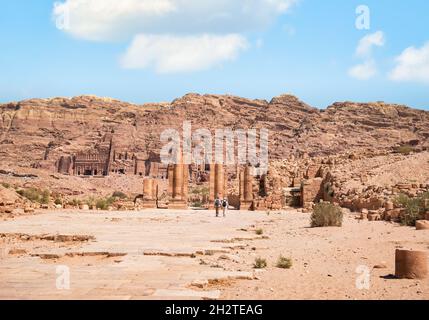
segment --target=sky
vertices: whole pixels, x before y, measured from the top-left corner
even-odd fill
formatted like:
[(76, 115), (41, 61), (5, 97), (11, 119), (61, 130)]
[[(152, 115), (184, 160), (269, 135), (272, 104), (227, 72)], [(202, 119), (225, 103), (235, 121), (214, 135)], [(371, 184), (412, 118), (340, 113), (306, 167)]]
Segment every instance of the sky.
[(229, 94), (258, 99), (268, 99), (286, 93), (293, 94), (314, 107), (324, 108), (337, 101), (381, 101), (404, 104), (429, 111), (429, 1), (423, 0), (346, 0), (121, 0), (49, 0), (27, 1), (0, 0), (0, 102), (61, 96), (68, 97), (89, 94), (137, 103), (169, 101), (188, 93)]

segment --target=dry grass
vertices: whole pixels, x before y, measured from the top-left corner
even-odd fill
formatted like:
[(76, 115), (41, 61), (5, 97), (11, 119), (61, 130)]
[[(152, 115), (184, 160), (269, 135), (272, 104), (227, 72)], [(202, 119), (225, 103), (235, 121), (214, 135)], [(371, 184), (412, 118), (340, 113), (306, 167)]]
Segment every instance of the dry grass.
[(314, 209), (313, 213), (311, 217), (311, 227), (341, 227), (343, 220), (343, 212), (339, 207), (327, 202), (323, 202), (316, 205)]
[(256, 269), (263, 269), (267, 267), (267, 263), (266, 259), (260, 258), (256, 258), (255, 261), (254, 265), (252, 266)]

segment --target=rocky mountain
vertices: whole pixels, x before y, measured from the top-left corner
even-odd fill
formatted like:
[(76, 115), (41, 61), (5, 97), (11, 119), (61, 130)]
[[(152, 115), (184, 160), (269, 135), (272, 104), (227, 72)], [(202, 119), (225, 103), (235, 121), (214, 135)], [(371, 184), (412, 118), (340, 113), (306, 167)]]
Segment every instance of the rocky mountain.
[(245, 129), (270, 129), (270, 159), (284, 159), (293, 154), (308, 154), (312, 156), (323, 156), (372, 150), (386, 151), (404, 144), (411, 144), (417, 148), (424, 149), (429, 147), (429, 112), (410, 108), (402, 105), (378, 103), (358, 103), (348, 102), (336, 103), (324, 110), (313, 108), (292, 95), (284, 95), (273, 98), (270, 102), (263, 100), (251, 100), (233, 96), (189, 94), (170, 103), (136, 105), (111, 99), (92, 96), (82, 96), (71, 98), (36, 99), (0, 104), (0, 165), (11, 164), (23, 167), (35, 167), (39, 162), (56, 160), (62, 155), (72, 154), (83, 149), (93, 148), (105, 134), (112, 133), (116, 149), (137, 153), (158, 152), (161, 146), (160, 135), (163, 130), (171, 128), (181, 130), (184, 121), (191, 121), (193, 129), (204, 128), (212, 130), (218, 128)]

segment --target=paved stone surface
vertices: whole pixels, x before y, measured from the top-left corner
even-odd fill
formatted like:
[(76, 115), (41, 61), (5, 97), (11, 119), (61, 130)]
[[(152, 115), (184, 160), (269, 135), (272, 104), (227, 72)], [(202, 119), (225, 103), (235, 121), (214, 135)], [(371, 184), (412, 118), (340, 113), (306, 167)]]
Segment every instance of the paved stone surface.
[[(0, 239), (0, 299), (164, 299), (217, 299), (220, 295), (220, 291), (191, 287), (192, 283), (204, 283), (214, 279), (253, 279), (253, 273), (230, 271), (214, 267), (200, 262), (207, 256), (201, 254), (207, 253), (211, 256), (232, 251), (233, 245), (215, 242), (219, 240), (241, 238), (244, 232), (238, 231), (262, 220), (267, 217), (263, 213), (239, 212), (231, 212), (227, 218), (214, 218), (214, 213), (207, 211), (184, 211), (153, 210), (138, 212), (75, 212), (69, 211), (51, 212), (0, 222), (0, 232), (7, 235)], [(15, 233), (21, 233), (31, 235), (87, 235), (95, 237), (95, 240), (76, 242), (58, 242), (42, 240), (26, 241), (6, 236)], [(57, 285), (64, 275), (64, 266), (70, 271), (70, 290), (57, 289)], [(10, 250), (25, 250), (23, 254), (15, 255), (9, 254)], [(144, 255), (149, 252), (166, 254), (171, 256), (157, 255)]]

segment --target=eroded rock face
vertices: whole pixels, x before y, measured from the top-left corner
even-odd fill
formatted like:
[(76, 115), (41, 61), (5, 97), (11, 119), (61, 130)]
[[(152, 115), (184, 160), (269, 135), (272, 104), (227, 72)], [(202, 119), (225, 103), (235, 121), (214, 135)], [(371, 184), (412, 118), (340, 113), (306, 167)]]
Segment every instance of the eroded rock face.
[(272, 159), (284, 159), (289, 155), (298, 152), (307, 153), (313, 156), (337, 154), (346, 151), (368, 149), (387, 150), (396, 144), (412, 141), (420, 147), (428, 146), (429, 128), (429, 112), (411, 109), (404, 106), (379, 103), (367, 104), (358, 104), (350, 102), (336, 103), (323, 111), (310, 107), (292, 95), (285, 95), (274, 98), (269, 102), (262, 100), (252, 100), (231, 96), (225, 96), (189, 94), (170, 103), (135, 105), (107, 98), (83, 96), (73, 98), (35, 99), (0, 105), (0, 137), (2, 161), (16, 161), (24, 166), (32, 166), (43, 165), (43, 161), (57, 160), (61, 155), (72, 154), (86, 147), (91, 149), (103, 135), (113, 131), (116, 148), (136, 152), (160, 152), (160, 133), (167, 128), (180, 129), (185, 120), (191, 121), (194, 129), (203, 128), (213, 129), (220, 128), (242, 129), (259, 128), (266, 128), (270, 130), (271, 136), (270, 154)]
[[(219, 128), (242, 129), (270, 129), (270, 173), (266, 182), (273, 191), (266, 200), (257, 202), (261, 208), (271, 208), (273, 203), (296, 203), (295, 194), (305, 180), (320, 179), (320, 189), (314, 186), (315, 201), (320, 197), (358, 211), (362, 209), (375, 210), (383, 209), (395, 217), (395, 208), (384, 208), (394, 195), (398, 193), (395, 186), (415, 181), (419, 184), (429, 183), (427, 153), (429, 145), (429, 112), (394, 104), (341, 102), (336, 103), (324, 110), (313, 108), (291, 95), (282, 95), (271, 100), (253, 100), (230, 96), (188, 94), (170, 103), (136, 105), (107, 98), (84, 96), (70, 98), (34, 99), (0, 105), (0, 176), (14, 177), (11, 182), (26, 186), (47, 187), (69, 197), (85, 195), (94, 190), (107, 194), (116, 188), (129, 194), (141, 193), (141, 181), (138, 176), (115, 179), (115, 185), (94, 180), (90, 182), (62, 176), (51, 176), (59, 159), (67, 159), (83, 150), (95, 149), (106, 136), (111, 136), (116, 154), (131, 154), (144, 158), (159, 155), (161, 146), (160, 135), (166, 129), (174, 129), (182, 132), (183, 121), (191, 121), (193, 130), (206, 128), (212, 131)], [(423, 153), (415, 155), (393, 152), (399, 147), (404, 145), (412, 147), (412, 151)], [(237, 184), (229, 184), (229, 194), (238, 195)], [(411, 185), (411, 189), (399, 189), (411, 193), (425, 189)]]

